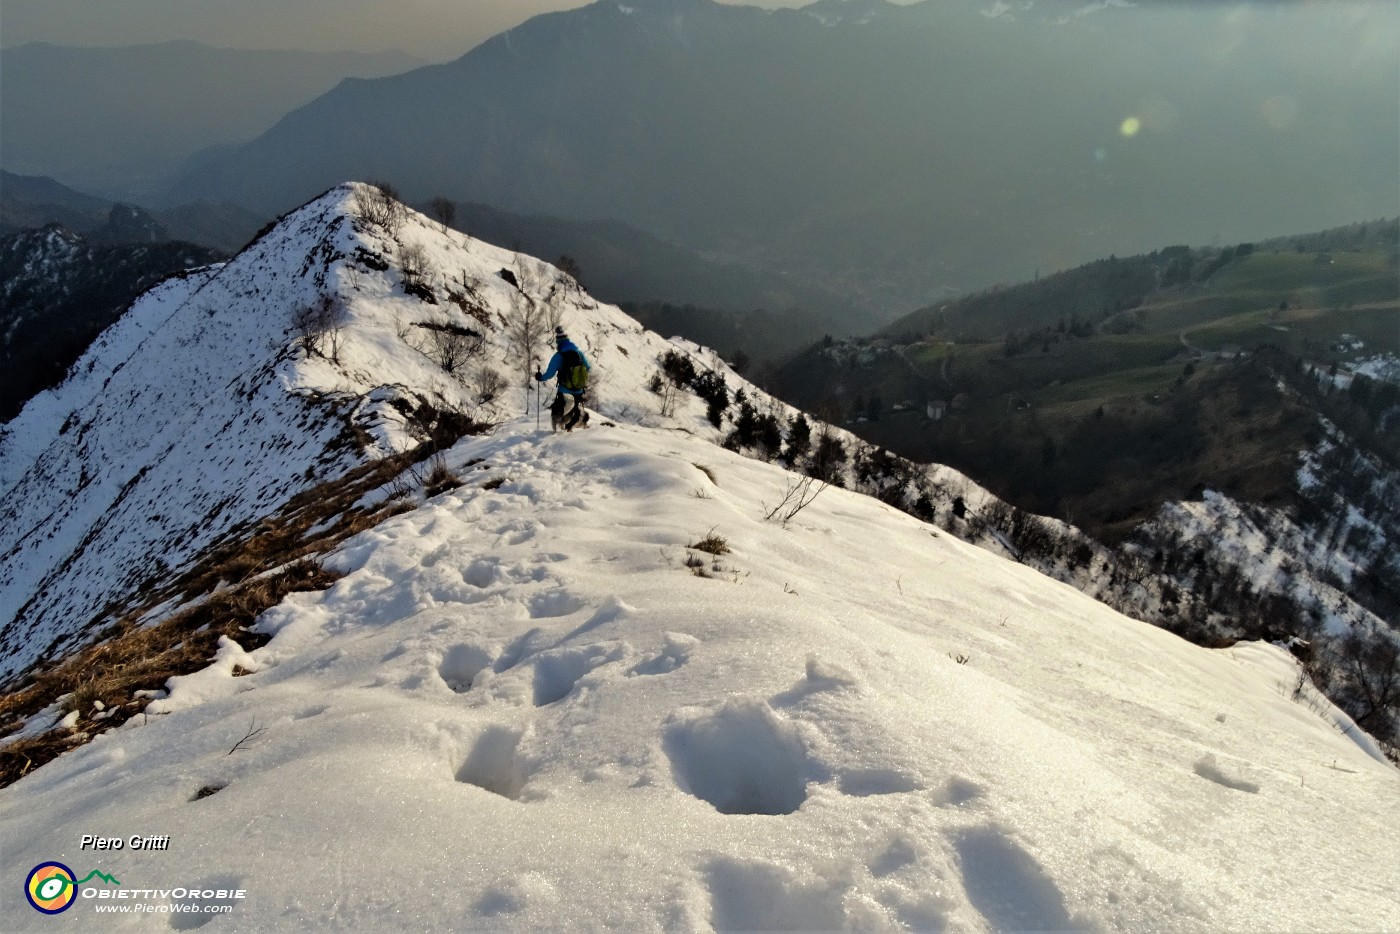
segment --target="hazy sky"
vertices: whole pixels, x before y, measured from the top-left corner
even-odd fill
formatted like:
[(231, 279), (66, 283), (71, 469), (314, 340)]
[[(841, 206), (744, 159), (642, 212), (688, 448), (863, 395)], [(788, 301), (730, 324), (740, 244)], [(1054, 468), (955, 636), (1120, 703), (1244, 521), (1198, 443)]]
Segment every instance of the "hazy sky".
[[(188, 38), (223, 47), (376, 51), (397, 48), (431, 61), (455, 58), (487, 38), (540, 13), (583, 6), (590, 0), (0, 0), (0, 43), (7, 47), (36, 41), (78, 45), (127, 45)], [(769, 8), (806, 5), (811, 0), (745, 0), (747, 4)]]

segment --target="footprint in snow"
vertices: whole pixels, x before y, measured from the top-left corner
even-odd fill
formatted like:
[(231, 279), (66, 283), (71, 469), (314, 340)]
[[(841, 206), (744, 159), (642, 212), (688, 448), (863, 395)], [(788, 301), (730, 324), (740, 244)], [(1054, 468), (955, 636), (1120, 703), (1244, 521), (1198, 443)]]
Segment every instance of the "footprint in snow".
[(604, 665), (621, 661), (627, 653), (625, 645), (606, 646), (601, 644), (575, 648), (556, 650), (540, 654), (533, 659), (533, 704), (540, 707), (558, 702), (572, 694), (580, 681), (587, 675)]
[(1062, 891), (1034, 856), (1018, 844), (1005, 829), (990, 825), (963, 832), (952, 841), (967, 898), (993, 930), (1063, 931), (1081, 929), (1084, 923), (1077, 923), (1069, 916)]
[(534, 595), (528, 602), (529, 616), (534, 619), (563, 617), (579, 611), (586, 606), (583, 600), (566, 590), (560, 589)]
[(661, 652), (652, 659), (639, 663), (628, 671), (628, 676), (658, 676), (675, 671), (688, 662), (693, 652), (700, 644), (700, 640), (687, 634), (668, 632), (664, 634), (664, 642)]
[(444, 655), (438, 666), (438, 674), (449, 688), (457, 693), (463, 693), (470, 689), (477, 674), (491, 666), (494, 660), (494, 652), (488, 648), (473, 644), (458, 644), (451, 647)]

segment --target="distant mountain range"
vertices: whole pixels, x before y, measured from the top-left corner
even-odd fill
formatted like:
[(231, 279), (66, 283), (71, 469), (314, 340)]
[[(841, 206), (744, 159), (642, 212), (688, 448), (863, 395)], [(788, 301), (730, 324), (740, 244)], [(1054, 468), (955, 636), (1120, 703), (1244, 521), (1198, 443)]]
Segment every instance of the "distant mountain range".
[[(650, 327), (680, 334), (727, 352), (741, 346), (755, 359), (782, 359), (806, 347), (814, 333), (846, 335), (858, 332), (865, 319), (847, 302), (818, 284), (792, 274), (755, 269), (738, 263), (713, 260), (621, 222), (610, 220), (572, 220), (561, 217), (513, 214), (480, 204), (458, 203), (454, 227), (490, 242), (510, 246), (532, 255), (574, 260), (590, 293), (608, 302), (627, 303), (631, 312)], [(430, 205), (419, 205), (425, 214), (431, 211)], [(675, 308), (663, 314), (662, 307)]]
[(264, 131), (288, 111), (331, 89), (344, 78), (385, 76), (423, 64), (420, 60), (401, 52), (381, 53), (235, 50), (182, 40), (142, 46), (89, 48), (36, 43), (5, 49), (0, 61), (0, 165), (11, 172), (55, 176), (80, 187), (111, 193), (117, 198), (149, 201), (166, 173), (197, 152), (212, 146), (243, 142)]
[(0, 236), (58, 224), (96, 244), (151, 243), (174, 240), (185, 241), (230, 254), (244, 246), (264, 223), (264, 218), (231, 204), (190, 203), (166, 210), (150, 211), (133, 204), (115, 202), (76, 191), (46, 176), (23, 176), (0, 170)]
[(1092, 15), (1067, 16), (1063, 5), (834, 3), (771, 11), (699, 0), (636, 0), (541, 16), (484, 43), (456, 61), (377, 80), (348, 80), (252, 141), (200, 159), (173, 191), (174, 200), (228, 200), (268, 212), (284, 210), (345, 177), (386, 178), (415, 200), (439, 194), (523, 213), (615, 218), (700, 252), (798, 275), (861, 305), (870, 323), (884, 323), (941, 293), (973, 289), (1121, 251), (1220, 236), (1240, 240), (1346, 222), (1400, 201), (1395, 161), (1400, 14), (1394, 4), (1105, 5)]

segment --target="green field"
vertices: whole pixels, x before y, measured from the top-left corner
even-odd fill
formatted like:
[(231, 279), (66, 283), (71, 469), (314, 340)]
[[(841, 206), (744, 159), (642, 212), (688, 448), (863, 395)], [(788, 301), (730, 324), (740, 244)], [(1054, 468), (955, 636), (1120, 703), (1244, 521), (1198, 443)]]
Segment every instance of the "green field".
[[(1400, 353), (1400, 302), (1378, 307), (1321, 310), (1309, 309), (1258, 311), (1217, 320), (1189, 330), (1186, 337), (1192, 344), (1204, 350), (1246, 349), (1265, 343), (1274, 344), (1290, 352), (1329, 362), (1343, 362), (1352, 358), (1383, 352)], [(1361, 338), (1365, 346), (1359, 351), (1337, 349), (1336, 344), (1345, 333)]]
[(1395, 295), (1395, 273), (1383, 251), (1373, 250), (1358, 252), (1342, 252), (1323, 254), (1276, 252), (1255, 253), (1231, 263), (1210, 279), (1210, 285), (1221, 291), (1275, 293), (1318, 290), (1346, 290), (1361, 287), (1382, 289), (1375, 297), (1385, 297), (1384, 286), (1388, 280), (1390, 297)]
[[(1264, 503), (1288, 488), (1316, 420), (1297, 394), (1278, 391), (1279, 372), (1293, 373), (1290, 356), (1329, 366), (1383, 353), (1400, 354), (1400, 281), (1393, 245), (1372, 241), (1362, 249), (1327, 253), (1265, 250), (1232, 257), (1232, 251), (1192, 253), (1189, 277), (1176, 265), (1180, 251), (1090, 265), (1067, 273), (952, 303), (946, 319), (926, 330), (889, 331), (866, 352), (850, 355), (837, 376), (817, 389), (854, 417), (871, 399), (884, 399), (885, 415), (878, 421), (859, 421), (858, 433), (909, 457), (957, 466), (1021, 507), (1068, 518), (1111, 535), (1148, 515), (1159, 501), (1208, 486)], [(943, 418), (927, 420), (922, 403), (933, 399), (950, 403)], [(911, 400), (911, 411), (890, 417), (891, 404)], [(922, 339), (889, 347), (900, 333), (925, 335)]]

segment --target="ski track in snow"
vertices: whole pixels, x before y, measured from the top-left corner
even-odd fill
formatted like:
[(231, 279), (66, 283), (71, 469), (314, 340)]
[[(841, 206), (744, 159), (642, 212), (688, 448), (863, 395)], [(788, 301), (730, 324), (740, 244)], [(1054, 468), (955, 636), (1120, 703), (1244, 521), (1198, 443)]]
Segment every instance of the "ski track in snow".
[[(1310, 708), (1288, 699), (1297, 666), (1283, 649), (1254, 643), (1212, 653), (1116, 613), (1072, 588), (967, 544), (869, 498), (830, 487), (786, 527), (762, 519), (789, 481), (782, 469), (717, 448), (698, 399), (662, 420), (644, 384), (666, 342), (578, 294), (564, 322), (600, 366), (593, 428), (564, 436), (536, 430), (533, 414), (460, 442), (446, 456), (464, 483), (347, 541), (326, 562), (346, 575), (325, 592), (294, 594), (259, 618), (271, 642), (250, 654), (226, 641), (210, 668), (178, 679), (140, 716), (0, 791), (0, 876), (16, 883), (0, 898), (7, 930), (50, 930), (54, 922), (17, 902), (18, 880), (44, 859), (114, 873), (126, 888), (188, 886), (247, 889), (229, 916), (125, 915), (102, 919), (102, 930), (169, 930), (207, 921), (209, 930), (456, 929), (1376, 930), (1400, 927), (1398, 838), (1384, 815), (1400, 812), (1400, 776)], [(328, 390), (378, 402), (370, 428), (385, 451), (407, 443), (389, 402), (406, 386), (452, 398), (461, 388), (396, 344), (394, 314), (413, 314), (390, 274), (357, 273), (346, 294), (354, 330), (339, 367), (255, 353), (227, 365), (265, 374), (193, 418), (153, 432), (165, 446), (134, 489), (151, 498), (109, 528), (155, 507), (184, 521), (208, 507), (207, 486), (234, 498), (227, 524), (282, 500), (325, 454), (326, 433), (269, 461), (263, 442), (189, 486), (212, 412), (236, 421), (221, 438), (267, 438), (297, 425), (287, 391)], [(93, 357), (92, 381), (70, 382), (20, 416), (51, 435), (77, 410), (79, 425), (33, 456), (61, 486), (76, 430), (108, 456), (161, 407), (123, 377), (174, 322), (206, 313), (183, 284), (149, 297)], [(202, 286), (205, 297), (221, 278), (300, 296), (308, 281), (279, 279), (274, 255), (304, 255), (350, 195), (343, 189), (308, 207), (300, 233), (238, 258)], [(119, 588), (102, 566), (169, 533), (160, 527), (115, 532), (65, 572), (74, 594), (47, 598), (44, 636), (63, 634), (62, 610)], [(414, 216), (405, 235), (425, 242), (438, 269), (472, 268), (497, 309), (510, 299), (495, 271), (516, 261), (509, 252), (441, 237)], [(41, 567), (74, 544), (63, 536), (5, 572), (7, 601), (38, 591)], [(79, 850), (80, 835), (170, 834), (169, 852)], [(19, 450), (0, 456), (4, 490), (39, 489)], [(44, 499), (77, 529), (105, 500), (76, 493), (67, 505)], [(732, 551), (714, 557), (687, 548), (714, 530)], [(137, 423), (122, 421), (123, 391), (140, 395)], [(246, 491), (250, 463), (264, 464), (266, 490)], [(35, 526), (37, 513), (7, 492), (7, 507)], [(274, 278), (235, 280), (241, 263)], [(231, 753), (254, 723), (265, 731)], [(267, 317), (240, 326), (268, 333)]]

